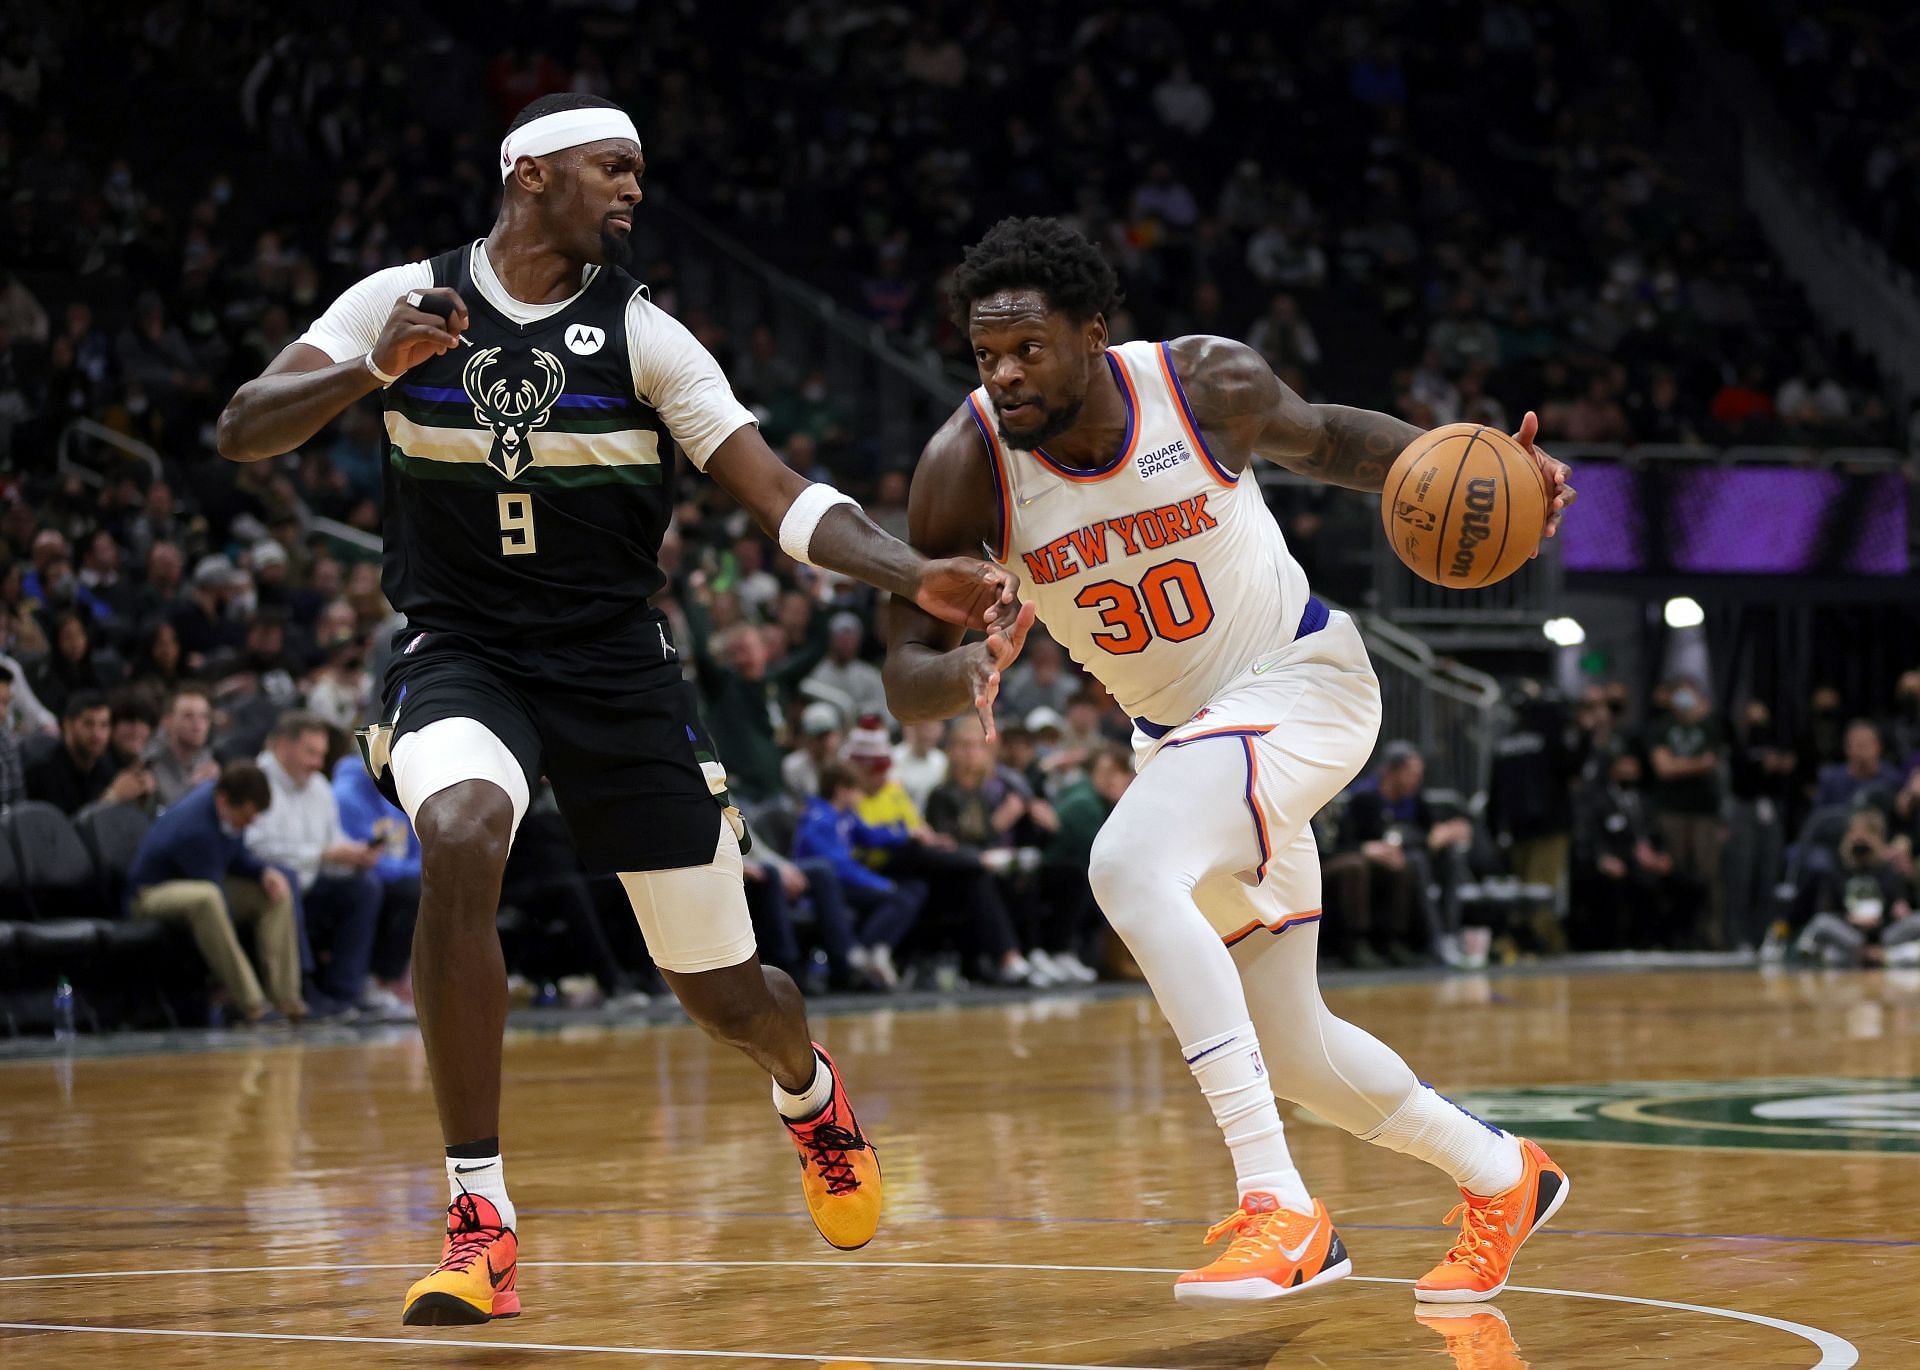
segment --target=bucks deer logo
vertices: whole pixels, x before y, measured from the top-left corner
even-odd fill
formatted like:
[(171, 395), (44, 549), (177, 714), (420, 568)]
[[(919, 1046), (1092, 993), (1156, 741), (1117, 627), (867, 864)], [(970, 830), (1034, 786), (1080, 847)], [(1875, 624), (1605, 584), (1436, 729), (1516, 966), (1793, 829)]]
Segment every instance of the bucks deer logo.
[(462, 375), (463, 386), (472, 402), (476, 419), (490, 428), (494, 435), (487, 462), (509, 480), (516, 479), (533, 461), (530, 434), (546, 425), (565, 384), (565, 369), (554, 355), (536, 348), (530, 353), (538, 378), (491, 375), (502, 351), (498, 346), (478, 350), (465, 365)]

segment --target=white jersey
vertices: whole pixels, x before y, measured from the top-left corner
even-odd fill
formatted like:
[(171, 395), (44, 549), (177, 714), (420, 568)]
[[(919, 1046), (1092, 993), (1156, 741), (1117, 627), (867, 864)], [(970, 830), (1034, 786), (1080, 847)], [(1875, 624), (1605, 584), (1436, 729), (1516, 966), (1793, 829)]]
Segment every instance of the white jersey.
[(1022, 598), (1033, 603), (1048, 632), (1110, 691), (1129, 715), (1164, 729), (1184, 723), (1257, 660), (1294, 642), (1311, 597), (1305, 579), (1251, 474), (1237, 476), (1214, 459), (1192, 415), (1165, 343), (1133, 342), (1109, 348), (1105, 356), (1127, 406), (1128, 422), (1119, 452), (1097, 470), (1079, 471), (1058, 465), (1041, 450), (1008, 450), (1000, 440), (984, 387), (967, 398), (994, 465), (1001, 541), (993, 557), (1019, 578)]

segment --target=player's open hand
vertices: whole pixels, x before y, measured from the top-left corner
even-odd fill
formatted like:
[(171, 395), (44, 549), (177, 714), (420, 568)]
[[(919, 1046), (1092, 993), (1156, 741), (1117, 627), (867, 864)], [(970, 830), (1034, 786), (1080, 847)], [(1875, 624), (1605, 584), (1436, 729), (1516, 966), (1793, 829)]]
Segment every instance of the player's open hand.
[(1015, 579), (1003, 569), (974, 558), (956, 557), (927, 560), (922, 566), (913, 598), (919, 607), (936, 618), (979, 631), (989, 631), (1014, 615)]
[(1539, 424), (1537, 413), (1528, 410), (1514, 438), (1537, 463), (1549, 494), (1549, 513), (1543, 537), (1555, 536), (1561, 523), (1564, 511), (1577, 499), (1577, 491), (1566, 482), (1571, 467), (1554, 459), (1535, 445)]
[(1012, 619), (994, 628), (985, 640), (970, 647), (969, 683), (975, 707), (988, 742), (997, 737), (992, 711), (1003, 673), (1019, 656), (1038, 612), (1032, 603), (1022, 605)]
[[(469, 325), (468, 309), (458, 293), (449, 287), (437, 287), (432, 289), (412, 292), (396, 300), (372, 352), (374, 362), (385, 374), (397, 376), (432, 357), (441, 355), (459, 345), (459, 336)], [(451, 312), (445, 317), (409, 302), (412, 298), (432, 296), (451, 304)]]

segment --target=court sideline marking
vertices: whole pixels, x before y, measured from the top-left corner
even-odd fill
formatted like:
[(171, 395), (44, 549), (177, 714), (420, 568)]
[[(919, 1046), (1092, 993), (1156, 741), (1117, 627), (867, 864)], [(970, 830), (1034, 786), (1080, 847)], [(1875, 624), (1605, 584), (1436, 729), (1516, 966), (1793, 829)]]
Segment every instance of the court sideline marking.
[[(506, 1341), (442, 1341), (424, 1338), (147, 1328), (0, 1321), (0, 1330), (36, 1331), (160, 1337), (372, 1345), (428, 1346), (672, 1357), (819, 1362), (856, 1360), (889, 1365), (928, 1365), (977, 1370), (1155, 1370), (1149, 1367), (880, 1356), (838, 1352), (821, 1355), (786, 1352), (627, 1347)], [(811, 1260), (627, 1260), (523, 1262), (530, 1268), (751, 1268), (758, 1267), (1024, 1271), (1176, 1275), (1184, 1272), (1166, 1268), (1017, 1263)], [(1858, 1351), (1849, 1340), (1822, 1329), (1767, 1315), (1697, 1304), (1605, 1293), (1510, 1285), (1506, 1291), (1654, 1307), (1744, 1322), (1793, 1335), (1813, 1345), (1821, 1353), (1811, 1370), (1849, 1370), (1859, 1363)], [(413, 1269), (411, 1265), (365, 1264), (342, 1264), (84, 1272), (0, 1277), (0, 1283), (222, 1274)], [(1360, 1283), (1411, 1285), (1415, 1280), (1392, 1277), (1350, 1276)]]

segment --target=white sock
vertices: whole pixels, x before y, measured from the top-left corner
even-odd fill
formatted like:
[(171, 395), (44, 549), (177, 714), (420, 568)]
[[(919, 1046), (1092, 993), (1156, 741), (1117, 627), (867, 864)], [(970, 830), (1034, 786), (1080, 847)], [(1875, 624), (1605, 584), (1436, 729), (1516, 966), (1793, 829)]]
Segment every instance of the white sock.
[(1445, 1171), (1464, 1189), (1476, 1196), (1492, 1196), (1512, 1187), (1521, 1180), (1525, 1168), (1517, 1138), (1477, 1118), (1424, 1084), (1418, 1084), (1394, 1113), (1374, 1131), (1361, 1135), (1361, 1139), (1427, 1162)]
[(489, 1157), (446, 1157), (445, 1162), (451, 1204), (465, 1192), (488, 1199), (500, 1212), (503, 1224), (508, 1228), (517, 1229), (517, 1212), (506, 1190), (502, 1157), (497, 1154)]
[(811, 1118), (822, 1110), (831, 1098), (833, 1085), (832, 1075), (825, 1063), (815, 1052), (816, 1069), (812, 1081), (804, 1092), (797, 1094), (788, 1093), (776, 1080), (773, 1085), (773, 1100), (782, 1117), (792, 1122), (800, 1122)]
[(1182, 1054), (1208, 1100), (1233, 1157), (1239, 1195), (1258, 1190), (1273, 1194), (1284, 1207), (1310, 1213), (1314, 1205), (1290, 1156), (1272, 1090), (1250, 1022), (1235, 1029), (1182, 1047)]

